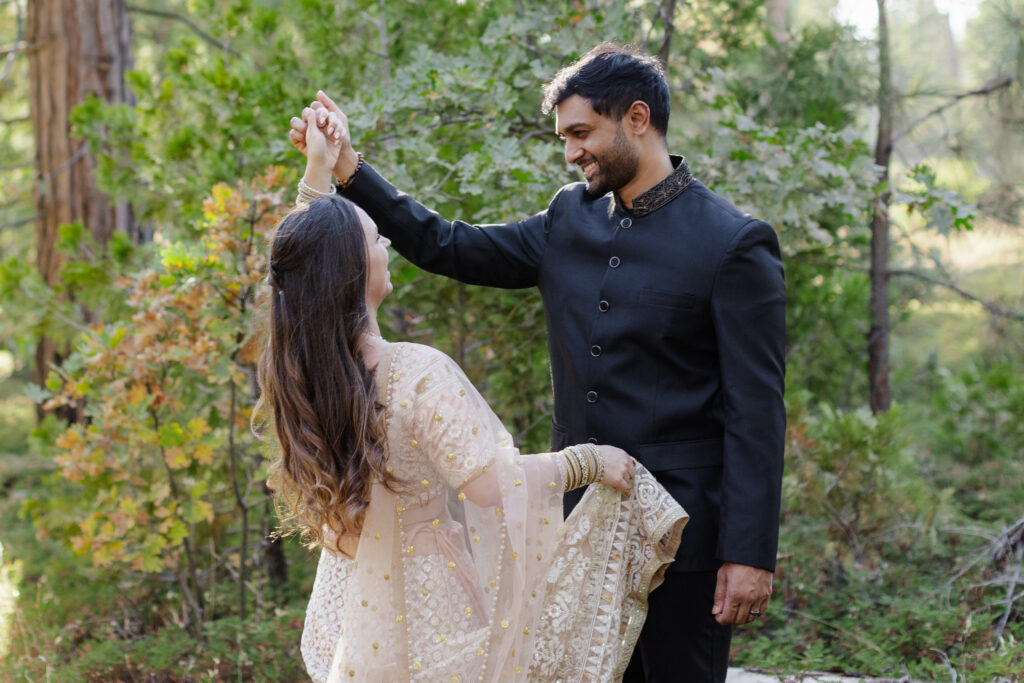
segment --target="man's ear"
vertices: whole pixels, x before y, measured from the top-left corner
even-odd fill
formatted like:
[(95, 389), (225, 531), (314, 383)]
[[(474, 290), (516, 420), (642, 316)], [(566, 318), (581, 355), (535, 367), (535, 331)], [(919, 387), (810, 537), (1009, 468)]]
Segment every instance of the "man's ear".
[(639, 136), (647, 132), (650, 127), (650, 110), (647, 104), (641, 100), (637, 100), (632, 103), (628, 109), (625, 117), (633, 134)]

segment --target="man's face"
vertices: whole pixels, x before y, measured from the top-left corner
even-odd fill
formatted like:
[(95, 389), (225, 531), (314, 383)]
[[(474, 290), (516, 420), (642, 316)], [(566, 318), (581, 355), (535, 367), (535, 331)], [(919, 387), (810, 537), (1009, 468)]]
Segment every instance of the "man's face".
[(572, 95), (555, 107), (557, 133), (565, 142), (565, 156), (567, 163), (579, 166), (586, 181), (586, 191), (593, 196), (600, 196), (623, 187), (635, 177), (639, 166), (640, 153), (635, 143), (628, 139), (623, 123), (596, 113), (588, 100), (578, 95)]

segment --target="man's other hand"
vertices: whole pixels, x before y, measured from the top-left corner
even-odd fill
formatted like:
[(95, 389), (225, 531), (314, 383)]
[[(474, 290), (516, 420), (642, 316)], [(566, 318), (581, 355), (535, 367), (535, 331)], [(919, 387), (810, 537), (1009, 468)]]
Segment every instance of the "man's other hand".
[(712, 612), (718, 623), (724, 625), (738, 625), (747, 624), (766, 613), (772, 591), (773, 573), (763, 569), (735, 563), (726, 562), (719, 568)]

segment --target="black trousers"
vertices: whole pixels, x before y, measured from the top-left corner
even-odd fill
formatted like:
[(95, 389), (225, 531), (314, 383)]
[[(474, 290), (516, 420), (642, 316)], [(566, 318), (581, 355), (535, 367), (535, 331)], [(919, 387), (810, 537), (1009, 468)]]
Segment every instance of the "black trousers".
[(667, 573), (663, 584), (650, 594), (648, 616), (632, 658), (623, 678), (623, 683), (724, 683), (728, 666), (732, 627), (719, 625), (711, 613), (718, 572), (693, 572), (689, 573)]

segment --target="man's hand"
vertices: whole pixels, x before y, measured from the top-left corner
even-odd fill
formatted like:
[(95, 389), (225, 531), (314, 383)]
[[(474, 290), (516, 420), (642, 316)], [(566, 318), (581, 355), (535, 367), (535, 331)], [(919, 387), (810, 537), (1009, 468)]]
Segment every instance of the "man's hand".
[[(302, 117), (293, 117), (290, 122), (291, 128), (289, 135), (290, 142), (304, 155), (308, 154), (307, 135), (307, 121), (312, 120), (327, 135), (339, 134), (340, 147), (338, 155), (333, 167), (334, 176), (340, 181), (344, 181), (354, 173), (358, 163), (358, 157), (352, 146), (350, 132), (347, 117), (334, 102), (320, 89), (317, 93), (317, 99), (304, 109)], [(306, 115), (311, 112), (312, 117)]]
[(772, 590), (773, 573), (769, 571), (745, 565), (727, 562), (722, 565), (718, 572), (717, 583), (712, 611), (718, 623), (724, 625), (740, 625), (748, 623), (766, 613)]

